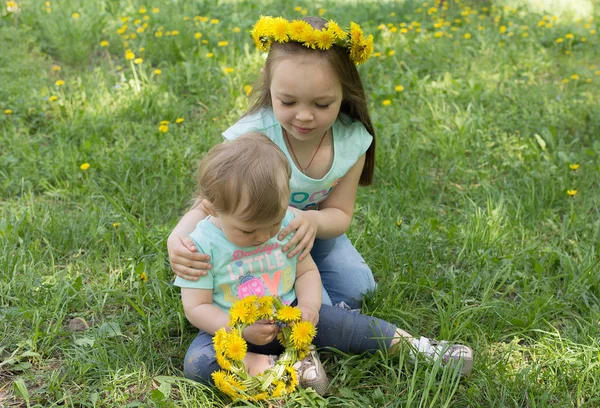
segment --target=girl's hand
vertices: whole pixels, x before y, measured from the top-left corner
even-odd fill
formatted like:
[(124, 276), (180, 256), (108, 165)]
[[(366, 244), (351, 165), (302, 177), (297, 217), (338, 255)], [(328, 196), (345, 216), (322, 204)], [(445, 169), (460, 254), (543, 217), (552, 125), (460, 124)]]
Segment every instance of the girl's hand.
[(279, 235), (278, 238), (281, 241), (291, 233), (295, 231), (294, 236), (287, 242), (283, 248), (283, 252), (287, 252), (290, 248), (294, 249), (288, 253), (288, 258), (291, 258), (299, 253), (298, 261), (300, 261), (308, 255), (313, 247), (317, 232), (317, 225), (312, 222), (305, 212), (292, 207), (288, 208), (294, 213), (295, 217)]
[(263, 319), (258, 321), (252, 325), (246, 328), (243, 333), (243, 337), (249, 342), (255, 345), (266, 345), (274, 340), (279, 330), (279, 326), (273, 322), (265, 319)]
[(301, 310), (302, 316), (302, 320), (311, 322), (315, 327), (317, 326), (319, 319), (319, 310), (311, 306), (297, 304), (299, 305), (297, 307)]
[(170, 236), (167, 242), (170, 265), (175, 274), (184, 279), (196, 281), (201, 276), (207, 275), (207, 270), (211, 269), (210, 256), (206, 254), (198, 253), (197, 248), (192, 239), (187, 236)]

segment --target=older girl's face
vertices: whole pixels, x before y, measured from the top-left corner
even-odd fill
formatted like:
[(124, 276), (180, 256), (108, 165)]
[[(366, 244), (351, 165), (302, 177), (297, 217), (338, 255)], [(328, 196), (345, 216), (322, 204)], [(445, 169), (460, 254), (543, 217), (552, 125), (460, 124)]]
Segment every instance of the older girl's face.
[(275, 117), (290, 137), (300, 142), (310, 142), (320, 139), (326, 131), (330, 129), (338, 116), (343, 97), (342, 87), (340, 82), (330, 65), (316, 54), (308, 54), (304, 54), (287, 56), (275, 62), (272, 67), (270, 90), (272, 103)]

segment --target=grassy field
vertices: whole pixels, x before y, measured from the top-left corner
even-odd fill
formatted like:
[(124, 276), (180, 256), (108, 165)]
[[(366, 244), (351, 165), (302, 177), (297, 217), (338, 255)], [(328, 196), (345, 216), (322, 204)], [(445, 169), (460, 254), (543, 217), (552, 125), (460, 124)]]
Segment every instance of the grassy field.
[(248, 31), (261, 14), (295, 17), (321, 14), (345, 26), (354, 20), (375, 36), (375, 57), (360, 67), (377, 133), (377, 170), (375, 186), (359, 190), (354, 221), (348, 233), (373, 270), (380, 288), (364, 302), (363, 312), (386, 319), (416, 334), (465, 342), (476, 351), (473, 375), (459, 380), (451, 371), (407, 359), (405, 353), (352, 356), (334, 352), (322, 354), (333, 385), (327, 399), (302, 390), (278, 406), (353, 407), (600, 407), (600, 36), (600, 5), (574, 1), (544, 10), (539, 3), (453, 1), (441, 8), (432, 2), (331, 1), (327, 2), (239, 1), (27, 0), (5, 3), (0, 17), (0, 406), (87, 407), (187, 406), (218, 407), (232, 403), (223, 394), (181, 378), (182, 358), (196, 331), (185, 319), (167, 258), (166, 239), (194, 194), (194, 171), (199, 158), (242, 113), (264, 57), (252, 45)]

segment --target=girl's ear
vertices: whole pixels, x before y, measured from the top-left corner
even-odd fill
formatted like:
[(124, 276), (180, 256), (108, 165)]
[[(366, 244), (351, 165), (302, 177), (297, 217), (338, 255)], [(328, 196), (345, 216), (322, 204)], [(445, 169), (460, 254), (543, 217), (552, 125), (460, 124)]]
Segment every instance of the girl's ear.
[(205, 199), (203, 199), (201, 203), (202, 203), (202, 205), (205, 209), (208, 214), (214, 217), (218, 216), (217, 215), (217, 213), (215, 210), (213, 205), (209, 200)]

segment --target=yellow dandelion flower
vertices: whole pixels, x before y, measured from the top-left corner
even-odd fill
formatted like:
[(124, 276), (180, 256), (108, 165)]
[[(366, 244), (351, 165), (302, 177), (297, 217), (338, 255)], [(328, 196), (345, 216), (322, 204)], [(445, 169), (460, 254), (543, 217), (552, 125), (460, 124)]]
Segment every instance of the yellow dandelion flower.
[(567, 194), (572, 197), (574, 197), (577, 193), (578, 195), (578, 190), (574, 189), (569, 189), (568, 191), (567, 189)]
[(80, 18), (80, 14), (78, 13), (73, 13), (72, 16), (73, 19), (77, 19)]
[(168, 128), (169, 129), (168, 125), (160, 125), (158, 129), (160, 132), (164, 133), (168, 132)]
[(295, 369), (291, 366), (286, 366), (286, 370), (287, 374), (289, 377), (288, 385), (286, 389), (287, 393), (289, 393), (293, 392), (296, 388), (298, 384), (297, 374)]
[(231, 30), (235, 33), (239, 33), (241, 31), (240, 27), (235, 27)]
[(580, 166), (579, 164), (575, 163), (574, 164), (570, 164), (570, 166), (569, 166), (571, 170), (577, 170)]
[(138, 11), (140, 14), (144, 14), (147, 13), (147, 10), (145, 6), (141, 6)]
[(130, 50), (126, 50), (125, 55), (126, 60), (131, 60), (135, 59), (135, 54)]
[(181, 118), (177, 118), (175, 121), (175, 123), (180, 124), (184, 122), (184, 118), (180, 117)]
[(61, 67), (58, 65), (53, 65), (52, 67), (52, 71), (57, 72), (61, 70)]
[(592, 30), (590, 30), (589, 33), (591, 35), (595, 35), (597, 31), (594, 29)]
[(158, 123), (161, 125), (168, 125), (170, 122), (167, 120), (162, 120)]
[(4, 110), (5, 115), (10, 115), (14, 112), (10, 109), (5, 109), (7, 110)]
[(385, 100), (381, 103), (385, 106), (387, 106), (391, 105), (392, 101), (388, 99)]
[(276, 314), (276, 319), (285, 322), (296, 322), (301, 320), (301, 310), (295, 307), (289, 306), (286, 305), (279, 309)]
[(402, 85), (397, 85), (395, 88), (396, 91), (401, 92), (405, 89), (404, 88)]
[(227, 66), (224, 70), (226, 74), (227, 73), (228, 74), (234, 72), (234, 68), (228, 67)]
[(293, 325), (290, 337), (292, 344), (297, 348), (302, 348), (307, 346), (311, 343), (314, 338), (316, 334), (316, 330), (313, 324), (308, 321), (301, 321)]
[(80, 165), (80, 169), (84, 171), (86, 171), (92, 166), (88, 163), (84, 163)]
[(563, 84), (567, 84), (569, 81), (569, 79), (567, 78), (563, 79), (562, 82)]
[(329, 20), (327, 24), (327, 30), (332, 31), (336, 39), (344, 41), (347, 37), (348, 33), (343, 30), (335, 21), (331, 20)]
[(135, 60), (134, 58), (134, 63), (138, 65), (142, 63), (143, 61), (143, 59), (141, 58), (136, 58)]
[(500, 25), (499, 32), (502, 34), (506, 33), (507, 29), (507, 27), (503, 25), (501, 27)]
[(118, 228), (121, 224), (119, 222), (115, 222), (112, 224), (113, 228)]
[(277, 398), (280, 397), (286, 393), (286, 384), (282, 381), (275, 381), (273, 382), (274, 388), (271, 394), (273, 398)]
[(159, 13), (160, 9), (156, 7), (152, 9), (152, 11), (154, 14)]
[(149, 278), (148, 277), (147, 273), (144, 270), (140, 275), (139, 277), (141, 281), (146, 282), (147, 282)]
[(382, 55), (381, 52), (375, 52), (374, 54), (373, 52), (373, 57), (380, 57)]
[(196, 39), (200, 39), (202, 37), (202, 33), (198, 32), (197, 31), (194, 35), (195, 40)]
[(437, 38), (441, 38), (443, 36), (443, 32), (439, 31), (437, 31), (434, 33), (434, 37)]
[(172, 32), (171, 30), (171, 35), (174, 36), (175, 36), (179, 35), (179, 31), (177, 30), (173, 30)]
[(137, 38), (137, 34), (133, 33), (131, 33), (129, 37), (129, 38), (133, 39)]
[(63, 80), (57, 80), (55, 83), (56, 86), (63, 86), (65, 83), (65, 81)]
[(51, 102), (55, 102), (54, 101), (58, 100), (58, 96), (54, 95), (52, 95), (49, 97), (49, 101)]
[(350, 26), (350, 34), (351, 40), (357, 42), (362, 41), (363, 37), (363, 32), (359, 25), (351, 21)]
[(162, 31), (159, 31), (155, 32), (155, 37), (157, 38), (161, 38), (163, 36), (163, 32)]
[(317, 39), (316, 30), (305, 31), (303, 38), (299, 41), (301, 41), (305, 47), (315, 49), (316, 47), (316, 43)]
[(105, 40), (104, 40), (100, 42), (100, 46), (103, 47), (107, 47), (109, 46), (109, 42)]
[(216, 331), (214, 336), (213, 339), (213, 343), (216, 351), (221, 353), (224, 352), (225, 347), (227, 343), (227, 340), (228, 334), (225, 328), (223, 327)]
[(327, 9), (321, 8), (318, 11), (318, 15), (321, 16), (323, 16), (325, 14), (326, 10)]
[(565, 41), (564, 40), (563, 38), (558, 38), (554, 41), (558, 44), (559, 44)]
[(316, 37), (316, 47), (323, 50), (327, 50), (331, 48), (335, 41), (335, 36), (331, 31), (327, 30), (315, 31)]
[(235, 302), (235, 304), (234, 302), (229, 310), (229, 326), (232, 326), (236, 324), (241, 321), (245, 313), (245, 305), (239, 302)]
[(574, 39), (574, 35), (570, 33), (569, 33), (565, 35), (565, 38), (568, 39)]
[(235, 361), (242, 361), (246, 355), (247, 349), (247, 344), (245, 340), (241, 337), (232, 333), (229, 337), (227, 346), (225, 350), (225, 355), (229, 358)]
[(285, 18), (281, 17), (277, 17), (273, 19), (271, 28), (273, 37), (275, 41), (282, 43), (288, 42), (288, 22)]
[(137, 33), (143, 33), (145, 31), (144, 27), (139, 27), (136, 29)]
[(246, 96), (249, 96), (252, 91), (253, 87), (250, 85), (245, 85), (243, 88), (244, 92)]
[(209, 52), (209, 53), (206, 54), (207, 59), (208, 58), (212, 58), (214, 55), (214, 54)]
[(259, 401), (263, 401), (269, 398), (270, 396), (270, 394), (268, 392), (264, 391), (263, 392), (256, 394), (251, 397), (252, 400), (257, 402)]
[(294, 20), (288, 23), (288, 32), (290, 40), (295, 41), (301, 41), (304, 37), (304, 33), (308, 31), (312, 31), (312, 27), (306, 21), (298, 20)]
[(573, 74), (572, 76), (571, 74), (571, 79), (576, 80), (578, 80), (580, 78), (577, 74)]
[(595, 75), (600, 76), (600, 70), (596, 70), (598, 71), (595, 71)]
[(388, 56), (393, 56), (395, 54), (395, 50), (391, 50), (388, 52)]
[(473, 36), (469, 33), (465, 33), (463, 36), (463, 38), (468, 39), (469, 39)]
[(219, 20), (217, 19), (211, 19), (210, 22), (211, 24), (215, 25), (219, 23)]
[(218, 46), (220, 47), (224, 47), (228, 45), (228, 41), (220, 41), (219, 43), (218, 41)]

